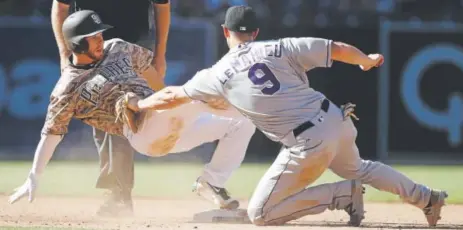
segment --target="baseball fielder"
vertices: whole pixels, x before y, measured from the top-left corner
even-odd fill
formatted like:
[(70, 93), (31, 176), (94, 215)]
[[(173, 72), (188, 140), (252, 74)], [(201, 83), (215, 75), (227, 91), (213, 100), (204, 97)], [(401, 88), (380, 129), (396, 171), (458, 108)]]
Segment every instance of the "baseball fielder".
[[(284, 146), (272, 165), (261, 179), (250, 200), (248, 208), (248, 216), (255, 225), (279, 225), (306, 215), (322, 213), (326, 210), (345, 210), (350, 216), (349, 225), (359, 226), (364, 217), (363, 190), (362, 182), (378, 189), (398, 195), (406, 202), (423, 210), (430, 226), (435, 226), (440, 217), (441, 209), (447, 196), (446, 192), (431, 189), (415, 182), (392, 168), (379, 162), (362, 160), (355, 142), (357, 131), (350, 117), (354, 104), (339, 108), (331, 102), (321, 93), (311, 88), (305, 74), (309, 70), (318, 67), (329, 68), (334, 60), (359, 66), (364, 72), (383, 64), (383, 56), (379, 54), (366, 55), (353, 46), (340, 42), (326, 39), (309, 37), (301, 38), (284, 38), (272, 41), (256, 42), (254, 40), (258, 33), (257, 19), (251, 7), (237, 6), (227, 10), (223, 29), (230, 51), (212, 67), (201, 71), (183, 86), (168, 87), (145, 99), (129, 100), (129, 108), (140, 111), (171, 108), (195, 100), (207, 100), (211, 98), (224, 98), (249, 119), (272, 140), (281, 142)], [(328, 168), (347, 180), (308, 187)]]
[(33, 200), (38, 177), (51, 158), (56, 147), (67, 132), (70, 120), (74, 117), (89, 125), (109, 133), (126, 137), (134, 148), (142, 154), (157, 157), (172, 153), (184, 152), (204, 143), (220, 140), (212, 159), (205, 167), (203, 173), (194, 185), (196, 191), (224, 209), (236, 209), (239, 205), (238, 201), (230, 197), (223, 186), (235, 169), (239, 167), (243, 159), (249, 142), (255, 131), (255, 126), (232, 107), (228, 107), (218, 99), (207, 104), (203, 102), (193, 102), (171, 110), (149, 111), (136, 115), (125, 109), (123, 101), (135, 97), (144, 98), (154, 93), (152, 89), (163, 87), (162, 79), (150, 64), (154, 54), (149, 50), (119, 39), (104, 41), (101, 32), (112, 27), (104, 24), (95, 12), (88, 10), (82, 10), (70, 15), (63, 23), (63, 33), (73, 53), (69, 60), (71, 64), (64, 69), (61, 77), (53, 90), (41, 138), (36, 150), (33, 165), (27, 180), (10, 198), (10, 202), (15, 202), (24, 196), (29, 195), (29, 201)]

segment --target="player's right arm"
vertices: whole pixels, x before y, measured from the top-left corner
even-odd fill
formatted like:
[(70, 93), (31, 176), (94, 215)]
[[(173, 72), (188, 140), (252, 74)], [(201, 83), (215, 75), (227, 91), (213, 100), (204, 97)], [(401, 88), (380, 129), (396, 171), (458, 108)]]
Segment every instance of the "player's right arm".
[(42, 131), (41, 136), (41, 140), (37, 148), (31, 173), (38, 175), (40, 175), (50, 159), (53, 154), (56, 147), (59, 143), (62, 138), (68, 131), (68, 127), (71, 120), (74, 115), (74, 104), (72, 100), (72, 95), (59, 95), (55, 96), (52, 96), (50, 102), (48, 109), (46, 119)]
[(62, 139), (63, 135), (67, 132), (69, 123), (74, 114), (74, 108), (71, 95), (61, 95), (57, 96), (52, 96), (48, 109), (46, 119), (42, 131), (40, 140), (35, 150), (33, 163), (25, 183), (21, 186), (17, 188), (15, 193), (9, 197), (9, 203), (14, 203), (26, 196), (29, 196), (29, 202), (34, 201), (34, 195), (37, 185), (37, 180), (52, 157), (56, 148)]
[(283, 50), (290, 59), (290, 61), (298, 65), (306, 71), (316, 67), (331, 67), (333, 61), (337, 61), (360, 66), (364, 70), (368, 70), (373, 67), (381, 65), (383, 60), (382, 56), (377, 54), (367, 55), (354, 46), (341, 42), (327, 39), (310, 37), (305, 37), (303, 38), (288, 38), (282, 39)]
[(60, 58), (60, 67), (62, 71), (67, 64), (69, 55), (70, 57), (71, 51), (67, 47), (65, 41), (62, 31), (62, 26), (65, 19), (69, 14), (70, 0), (53, 0), (51, 14), (51, 20), (53, 32), (56, 40), (59, 52)]
[(148, 85), (155, 91), (159, 91), (165, 87), (164, 80), (164, 76), (158, 72), (153, 61), (155, 57), (152, 51), (143, 47), (139, 45), (124, 41), (120, 44), (123, 45), (125, 50), (130, 54), (132, 61), (132, 67), (135, 72), (140, 76), (145, 79)]

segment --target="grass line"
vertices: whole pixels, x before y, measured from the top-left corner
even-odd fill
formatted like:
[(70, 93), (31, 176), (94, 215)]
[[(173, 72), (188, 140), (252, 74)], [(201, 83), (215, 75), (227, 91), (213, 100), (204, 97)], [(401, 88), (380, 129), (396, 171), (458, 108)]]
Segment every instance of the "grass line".
[[(202, 164), (163, 163), (155, 162), (141, 163), (137, 162), (135, 168), (135, 187), (133, 192), (134, 196), (145, 197), (185, 198), (196, 197), (191, 191), (191, 185), (202, 171)], [(66, 162), (55, 162), (50, 163), (40, 181), (38, 194), (49, 196), (101, 196), (103, 191), (94, 188), (99, 172), (98, 163)], [(394, 167), (417, 182), (435, 188), (447, 190), (450, 196), (447, 202), (455, 204), (463, 204), (463, 186), (459, 181), (463, 176), (463, 167), (451, 166), (394, 166)], [(260, 178), (268, 168), (270, 164), (245, 164), (234, 173), (227, 186), (233, 196), (243, 199), (249, 198)], [(0, 162), (0, 193), (10, 194), (13, 189), (23, 183), (30, 168), (31, 162)], [(384, 202), (395, 202), (399, 201), (398, 197), (377, 190), (367, 186), (365, 201)], [(314, 183), (317, 184), (336, 181), (341, 179), (328, 170), (325, 174)]]

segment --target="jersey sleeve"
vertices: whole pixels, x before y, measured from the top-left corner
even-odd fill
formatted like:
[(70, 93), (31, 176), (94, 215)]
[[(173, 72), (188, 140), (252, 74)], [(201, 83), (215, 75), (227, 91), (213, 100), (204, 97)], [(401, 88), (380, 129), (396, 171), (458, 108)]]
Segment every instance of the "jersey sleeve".
[(42, 129), (42, 134), (63, 135), (68, 132), (68, 126), (74, 114), (74, 104), (72, 101), (72, 95), (58, 95), (56, 96), (52, 95), (50, 101), (47, 112), (45, 123)]
[(326, 68), (331, 67), (332, 63), (331, 54), (331, 48), (332, 40), (325, 39), (321, 38), (306, 37), (304, 38), (288, 38), (282, 39), (282, 43), (283, 49), (288, 53), (286, 54), (290, 59), (290, 61), (302, 67), (306, 71), (313, 68), (318, 67), (324, 67)]
[(143, 73), (151, 64), (152, 61), (154, 57), (154, 53), (150, 50), (138, 45), (124, 41), (125, 45), (126, 45), (127, 51), (130, 55), (132, 60), (133, 69), (139, 74)]
[(222, 84), (218, 78), (213, 75), (211, 69), (205, 69), (196, 73), (194, 77), (186, 83), (184, 84), (183, 88), (185, 92), (191, 99), (196, 100), (207, 101), (211, 99), (214, 99), (222, 97)]

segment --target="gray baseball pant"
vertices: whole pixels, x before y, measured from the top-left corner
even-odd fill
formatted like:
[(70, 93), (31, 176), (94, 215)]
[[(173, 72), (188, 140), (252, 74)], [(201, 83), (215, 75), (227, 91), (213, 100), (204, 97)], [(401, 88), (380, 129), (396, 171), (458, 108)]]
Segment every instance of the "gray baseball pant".
[(362, 183), (368, 184), (377, 189), (399, 195), (402, 200), (419, 208), (423, 208), (428, 204), (431, 193), (430, 188), (416, 183), (404, 175), (392, 168), (379, 162), (369, 161), (361, 159), (355, 140), (357, 136), (357, 131), (351, 119), (344, 120), (340, 109), (331, 103), (327, 112), (320, 110), (319, 114), (310, 120), (315, 126), (306, 130), (297, 137), (291, 132), (282, 142), (286, 142), (288, 147), (283, 148), (274, 162), (259, 182), (250, 200), (248, 207), (248, 216), (255, 225), (280, 225), (307, 215), (319, 214), (326, 210), (345, 209), (351, 202), (351, 181), (347, 180), (307, 187), (317, 180), (322, 174), (328, 168), (341, 177), (347, 179), (360, 179)]
[(94, 128), (93, 131), (94, 138), (100, 158), (100, 173), (96, 185), (97, 188), (120, 191), (126, 193), (130, 193), (134, 184), (134, 156), (135, 152), (126, 138), (115, 135), (112, 135), (100, 130)]

